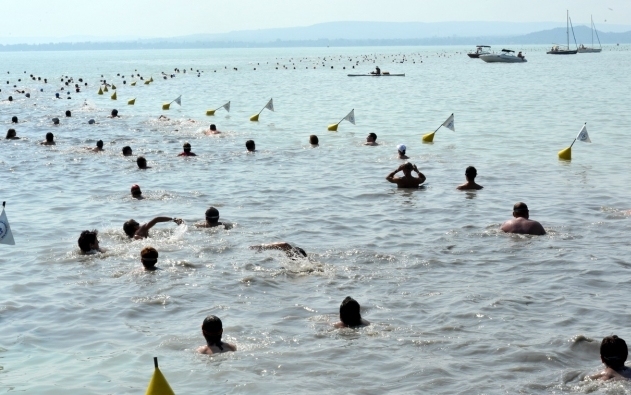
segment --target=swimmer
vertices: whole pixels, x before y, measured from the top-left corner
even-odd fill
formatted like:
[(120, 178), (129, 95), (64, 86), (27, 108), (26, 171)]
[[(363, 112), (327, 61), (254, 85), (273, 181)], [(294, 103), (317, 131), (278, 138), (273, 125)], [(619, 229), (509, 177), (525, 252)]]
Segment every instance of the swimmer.
[(626, 342), (622, 339), (615, 335), (605, 337), (601, 343), (600, 349), (601, 361), (606, 366), (605, 370), (595, 375), (588, 377), (592, 380), (607, 380), (611, 379), (618, 380), (626, 380), (631, 379), (631, 369), (624, 364), (628, 355), (628, 348)]
[(18, 122), (18, 117), (16, 116), (12, 116), (11, 123), (13, 123), (17, 124)]
[(122, 152), (123, 156), (132, 156), (132, 150), (130, 146), (126, 146), (122, 148)]
[(354, 328), (371, 325), (370, 323), (366, 320), (361, 317), (360, 306), (358, 302), (354, 299), (349, 296), (347, 296), (343, 301), (340, 306), (340, 321), (333, 325), (337, 328)]
[(507, 233), (525, 234), (534, 235), (545, 235), (546, 233), (543, 227), (539, 222), (529, 219), (529, 211), (527, 206), (524, 202), (519, 202), (514, 205), (513, 214), (514, 219), (508, 220), (501, 226), (501, 230)]
[(59, 119), (55, 117), (55, 118), (52, 119), (53, 124), (57, 126), (61, 123), (60, 122)]
[(147, 169), (152, 168), (147, 166), (147, 162), (145, 158), (143, 156), (139, 156), (136, 161), (137, 165), (139, 169)]
[(141, 200), (145, 198), (142, 196), (142, 192), (138, 184), (133, 184), (130, 190), (132, 197), (138, 200)]
[(190, 143), (186, 142), (183, 146), (183, 152), (177, 155), (179, 156), (196, 156), (196, 154), (192, 152), (191, 151), (191, 147)]
[(88, 124), (92, 125), (95, 124), (95, 120), (94, 119), (90, 119), (88, 122)]
[(65, 116), (67, 117), (71, 117), (71, 112), (70, 110), (66, 110), (65, 112)]
[(149, 246), (149, 247), (144, 247), (140, 254), (141, 256), (141, 262), (145, 270), (150, 271), (154, 271), (160, 269), (156, 266), (159, 255), (158, 252), (155, 248)]
[(163, 121), (168, 121), (171, 120), (167, 117), (163, 115), (160, 115), (158, 119), (158, 120)]
[(466, 180), (467, 182), (457, 187), (458, 190), (479, 190), (484, 187), (474, 182), (477, 172), (476, 167), (470, 166), (466, 168), (465, 173)]
[(376, 146), (380, 144), (376, 143), (377, 135), (374, 133), (369, 133), (367, 137), (366, 138), (366, 143), (364, 143), (364, 145), (371, 146)]
[(117, 109), (113, 109), (111, 112), (110, 118), (119, 118), (118, 111)]
[(286, 242), (277, 242), (268, 244), (254, 245), (249, 247), (250, 249), (254, 249), (260, 252), (264, 250), (280, 250), (284, 252), (289, 257), (293, 259), (297, 257), (307, 257), (307, 254), (302, 248), (293, 246)]
[(248, 152), (256, 152), (255, 146), (255, 142), (252, 140), (247, 140), (245, 144)]
[(99, 248), (99, 242), (97, 236), (99, 231), (95, 230), (90, 231), (85, 229), (80, 235), (78, 239), (78, 245), (80, 249), (83, 253), (89, 253), (93, 251), (100, 252), (105, 252)]
[(198, 348), (197, 351), (201, 354), (206, 354), (210, 355), (230, 351), (236, 351), (237, 349), (236, 345), (228, 343), (222, 342), (221, 338), (223, 333), (222, 321), (217, 317), (213, 315), (209, 315), (204, 319), (201, 329), (207, 344)]
[(317, 136), (315, 135), (310, 135), (309, 140), (312, 148), (319, 147), (319, 140)]
[(150, 221), (145, 224), (141, 225), (133, 219), (126, 221), (123, 226), (124, 233), (130, 238), (137, 239), (143, 239), (149, 237), (148, 233), (150, 229), (158, 223), (163, 222), (170, 222), (172, 221), (179, 225), (183, 223), (182, 219), (175, 218), (169, 217), (156, 217)]
[[(416, 165), (407, 162), (399, 166), (396, 170), (389, 174), (386, 178), (389, 182), (397, 184), (398, 188), (417, 188), (426, 181), (426, 177), (417, 169)], [(404, 175), (403, 177), (394, 177), (399, 171), (403, 171)], [(414, 171), (419, 175), (417, 177), (412, 176), (412, 171)]]
[(215, 208), (211, 206), (210, 208), (206, 210), (205, 215), (205, 222), (196, 223), (195, 226), (199, 228), (211, 228), (223, 225), (222, 226), (226, 229), (230, 229), (232, 226), (227, 223), (219, 222), (219, 211)]
[(54, 137), (53, 133), (49, 132), (46, 135), (46, 140), (39, 143), (42, 145), (56, 145), (56, 142), (54, 141)]
[(215, 124), (211, 124), (208, 131), (205, 132), (206, 135), (210, 135), (219, 134), (222, 132), (218, 131), (217, 132), (216, 126)]
[(11, 129), (13, 128), (9, 129), (8, 129), (5, 140), (6, 139), (9, 140), (16, 140), (21, 138), (17, 136), (15, 129)]
[(399, 144), (397, 147), (398, 154), (398, 158), (401, 159), (409, 159), (408, 155), (407, 157), (406, 154), (406, 146), (403, 144)]
[(91, 150), (94, 152), (102, 152), (103, 150), (103, 142), (102, 140), (98, 140), (96, 144), (96, 147)]

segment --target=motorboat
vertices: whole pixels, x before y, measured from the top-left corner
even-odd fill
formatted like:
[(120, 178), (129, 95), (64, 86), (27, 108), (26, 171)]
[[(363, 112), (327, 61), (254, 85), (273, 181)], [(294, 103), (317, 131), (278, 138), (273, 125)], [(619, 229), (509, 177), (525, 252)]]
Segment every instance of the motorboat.
[[(586, 47), (585, 45), (581, 44), (578, 48), (578, 53), (598, 53), (602, 51), (602, 46), (599, 39), (598, 34), (593, 21), (593, 17), (591, 17), (592, 39), (592, 46), (590, 47)], [(597, 37), (600, 48), (595, 48), (594, 45), (594, 33), (596, 33), (596, 37)]]
[(475, 52), (471, 52), (467, 54), (470, 58), (479, 58), (481, 54), (482, 55), (490, 54), (491, 53), (490, 49), (491, 47), (487, 45), (478, 45), (476, 46), (476, 50)]
[(517, 56), (513, 54), (515, 51), (508, 49), (502, 49), (502, 52), (498, 54), (493, 53), (491, 54), (480, 55), (479, 58), (485, 62), (490, 63), (498, 62), (507, 63), (523, 63), (527, 61), (520, 51)]
[[(567, 43), (566, 48), (556, 44), (552, 46), (551, 50), (546, 52), (548, 54), (562, 55), (566, 55), (577, 54), (578, 50), (578, 45), (576, 50), (571, 50), (569, 44), (569, 32), (571, 24), (571, 20), (569, 16), (569, 11), (567, 11), (566, 25)], [(576, 41), (572, 25), (572, 31), (576, 46)]]

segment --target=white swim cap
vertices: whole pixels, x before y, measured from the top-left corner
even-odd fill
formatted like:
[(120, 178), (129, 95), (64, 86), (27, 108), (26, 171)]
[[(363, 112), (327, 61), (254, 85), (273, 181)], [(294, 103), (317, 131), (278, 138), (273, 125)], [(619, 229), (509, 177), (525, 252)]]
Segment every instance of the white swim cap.
[(406, 151), (406, 146), (404, 144), (400, 144), (397, 146), (397, 150), (400, 151)]

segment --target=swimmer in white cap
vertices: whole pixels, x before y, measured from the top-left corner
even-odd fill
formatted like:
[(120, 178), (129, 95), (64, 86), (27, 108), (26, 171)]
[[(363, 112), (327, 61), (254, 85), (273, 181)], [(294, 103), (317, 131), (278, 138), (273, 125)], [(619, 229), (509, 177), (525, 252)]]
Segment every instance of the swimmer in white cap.
[(398, 158), (401, 159), (409, 159), (408, 155), (407, 157), (406, 154), (406, 146), (403, 144), (399, 144), (397, 147), (398, 154)]

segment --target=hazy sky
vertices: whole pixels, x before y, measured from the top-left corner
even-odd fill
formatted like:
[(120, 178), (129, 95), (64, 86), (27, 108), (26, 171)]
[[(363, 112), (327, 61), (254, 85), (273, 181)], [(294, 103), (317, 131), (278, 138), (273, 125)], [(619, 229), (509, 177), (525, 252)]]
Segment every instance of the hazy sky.
[(115, 36), (166, 37), (202, 33), (221, 33), (237, 30), (305, 26), (323, 22), (340, 21), (436, 22), (453, 21), (503, 21), (520, 22), (565, 21), (565, 12), (568, 8), (575, 24), (589, 22), (590, 13), (594, 15), (594, 19), (600, 29), (606, 30), (606, 24), (631, 24), (631, 0), (270, 0), (37, 0), (0, 0), (0, 38), (16, 37)]

